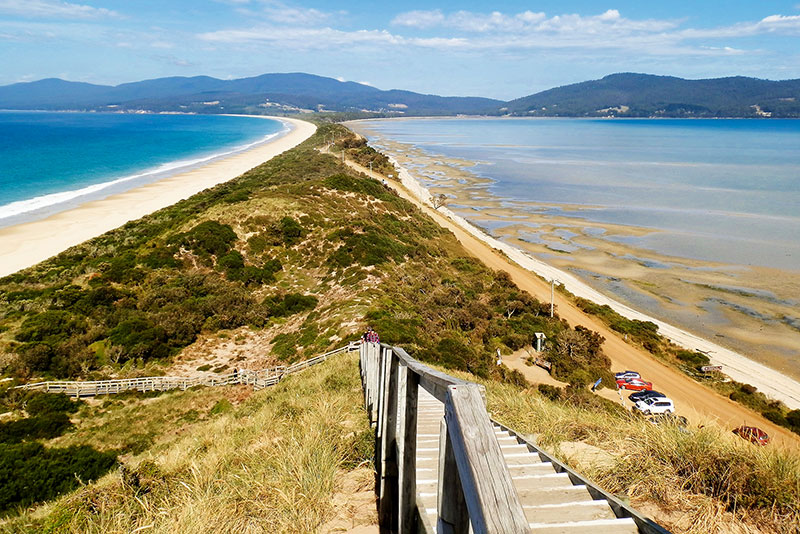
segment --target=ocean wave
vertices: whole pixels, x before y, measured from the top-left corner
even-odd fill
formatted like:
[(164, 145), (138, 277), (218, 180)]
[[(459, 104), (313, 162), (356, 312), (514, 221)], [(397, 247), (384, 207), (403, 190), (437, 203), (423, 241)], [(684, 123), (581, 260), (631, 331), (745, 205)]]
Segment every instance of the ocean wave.
[(177, 160), (134, 174), (77, 189), (48, 194), (28, 199), (13, 202), (0, 206), (0, 220), (16, 217), (21, 217), (31, 213), (52, 209), (66, 203), (73, 204), (77, 201), (95, 200), (111, 194), (117, 193), (176, 174), (221, 158), (242, 152), (254, 147), (268, 142), (275, 138), (286, 134), (290, 129), (285, 122), (284, 127), (279, 131), (265, 136), (253, 142), (237, 146), (225, 151), (197, 158)]

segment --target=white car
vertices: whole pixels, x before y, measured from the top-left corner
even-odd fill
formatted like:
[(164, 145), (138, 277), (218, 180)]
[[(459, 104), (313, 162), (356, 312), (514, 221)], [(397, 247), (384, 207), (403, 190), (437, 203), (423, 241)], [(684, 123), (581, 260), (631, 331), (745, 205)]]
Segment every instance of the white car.
[(660, 398), (650, 398), (636, 402), (634, 409), (635, 409), (646, 415), (671, 413), (675, 413), (675, 407), (673, 401), (665, 397)]
[(615, 373), (616, 380), (635, 378), (640, 379), (641, 377), (639, 373), (634, 371), (628, 370), (624, 371)]

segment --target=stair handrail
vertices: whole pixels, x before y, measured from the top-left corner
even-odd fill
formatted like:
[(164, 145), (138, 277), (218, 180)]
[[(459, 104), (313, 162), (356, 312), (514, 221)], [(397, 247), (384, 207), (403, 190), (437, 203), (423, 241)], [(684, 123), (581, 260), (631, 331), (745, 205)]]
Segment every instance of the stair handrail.
[(434, 531), (418, 501), (416, 486), (416, 444), (418, 385), (445, 405), (445, 415), (440, 426), (439, 469), (436, 532), (467, 532), (470, 526), (475, 534), (528, 534), (530, 529), (495, 436), (485, 404), (483, 387), (432, 369), (412, 358), (401, 348), (379, 343), (362, 343), (360, 350), (361, 373), (366, 407), (376, 431), (376, 491), (379, 501), (379, 523), (389, 532)]

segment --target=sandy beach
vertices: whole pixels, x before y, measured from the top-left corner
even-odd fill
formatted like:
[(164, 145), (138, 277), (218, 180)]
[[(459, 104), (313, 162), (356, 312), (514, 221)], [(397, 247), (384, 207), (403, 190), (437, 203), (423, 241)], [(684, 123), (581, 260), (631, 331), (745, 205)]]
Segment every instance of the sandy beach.
[(98, 200), (88, 202), (76, 208), (57, 213), (44, 219), (7, 227), (0, 229), (0, 276), (4, 276), (33, 265), (51, 257), (69, 248), (148, 214), (176, 203), (206, 189), (234, 178), (279, 154), (296, 146), (310, 137), (317, 129), (313, 124), (295, 119), (279, 117), (262, 117), (278, 120), (288, 125), (291, 130), (284, 135), (236, 154), (213, 161), (206, 165), (173, 175), (156, 182)]
[[(706, 352), (714, 364), (723, 365), (725, 373), (735, 380), (753, 385), (770, 397), (782, 401), (792, 409), (800, 408), (800, 383), (796, 379), (800, 372), (779, 358), (761, 357), (756, 361), (731, 348), (709, 340), (711, 336), (722, 338), (721, 331), (737, 344), (736, 335), (754, 339), (791, 340), (796, 336), (781, 335), (786, 325), (776, 325), (770, 335), (756, 328), (745, 330), (741, 326), (756, 320), (752, 317), (734, 317), (734, 325), (722, 331), (717, 324), (702, 325), (699, 335), (665, 320), (655, 318), (649, 308), (644, 312), (634, 305), (619, 300), (593, 287), (567, 269), (576, 265), (584, 266), (602, 256), (601, 264), (591, 265), (591, 269), (624, 282), (634, 280), (634, 270), (662, 275), (667, 274), (681, 283), (672, 290), (695, 312), (695, 326), (700, 326), (703, 318), (698, 319), (699, 305), (722, 294), (726, 301), (734, 301), (742, 296), (724, 288), (733, 286), (744, 274), (736, 271), (735, 277), (721, 265), (712, 265), (701, 262), (688, 262), (685, 269), (649, 269), (636, 259), (644, 255), (643, 251), (619, 249), (608, 255), (608, 243), (596, 238), (585, 248), (573, 246), (592, 239), (592, 231), (563, 245), (573, 247), (557, 253), (558, 232), (563, 232), (567, 221), (553, 221), (551, 217), (528, 216), (489, 194), (486, 186), (489, 180), (472, 175), (467, 169), (473, 162), (451, 161), (441, 157), (431, 158), (410, 146), (382, 138), (379, 143), (399, 167), (402, 184), (418, 199), (428, 205), (431, 194), (445, 193), (452, 199), (449, 205), (439, 211), (473, 237), (502, 252), (516, 264), (546, 280), (556, 280), (572, 293), (600, 304), (606, 304), (628, 318), (655, 322), (659, 327), (660, 333), (684, 348)], [(637, 286), (654, 296), (668, 286), (666, 279), (653, 280), (645, 278)], [(537, 244), (519, 238), (526, 233), (543, 236), (549, 228), (552, 241)], [(668, 294), (652, 304), (655, 309), (669, 309), (671, 303)], [(369, 121), (347, 124), (361, 133), (369, 132)], [(747, 274), (753, 281), (765, 279), (763, 268)], [(532, 253), (551, 253), (548, 262), (540, 261)], [(528, 217), (537, 230), (522, 226)], [(584, 223), (576, 225), (574, 219), (568, 231), (577, 232), (575, 226), (588, 226)], [(686, 283), (687, 272), (698, 278), (692, 283)], [(795, 284), (790, 278), (785, 285), (790, 293)], [(707, 296), (717, 285), (721, 288), (714, 297)], [(643, 231), (627, 227), (619, 231)], [(485, 231), (477, 226), (491, 227), (492, 231)], [(793, 351), (796, 347), (790, 344), (785, 350)], [(502, 222), (498, 229), (490, 225)], [(606, 225), (605, 232), (614, 230)], [(665, 264), (668, 258), (660, 258)]]

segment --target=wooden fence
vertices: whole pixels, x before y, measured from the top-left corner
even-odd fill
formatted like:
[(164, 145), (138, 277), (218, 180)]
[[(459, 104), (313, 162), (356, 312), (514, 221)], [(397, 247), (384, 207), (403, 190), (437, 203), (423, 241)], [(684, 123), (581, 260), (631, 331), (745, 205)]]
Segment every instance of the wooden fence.
[[(485, 407), (485, 393), (482, 386), (461, 380), (430, 368), (413, 359), (401, 348), (375, 343), (362, 343), (360, 350), (360, 366), (366, 409), (375, 429), (376, 440), (375, 463), (380, 529), (382, 533), (425, 534), (513, 534), (530, 533), (531, 529), (493, 429), (493, 425), (510, 433), (533, 454), (552, 464), (556, 472), (566, 474), (573, 485), (585, 486), (593, 499), (606, 500), (617, 518), (630, 518), (639, 534), (670, 534), (667, 530), (619, 500), (508, 428), (490, 419)], [(416, 488), (417, 428), (418, 395), (422, 388), (445, 405), (438, 447), (437, 523), (434, 527), (428, 520)], [(597, 532), (602, 527), (592, 527), (579, 532)], [(565, 532), (578, 532), (568, 528)]]
[(440, 442), (437, 533), (467, 532), (471, 523), (473, 533), (519, 534), (531, 532), (483, 403), (483, 388), (434, 370), (416, 361), (399, 348), (365, 342), (361, 348), (360, 359), (366, 406), (371, 418), (376, 424), (376, 491), (379, 501), (379, 521), (383, 531), (408, 533), (431, 530), (418, 503), (416, 485), (417, 398), (419, 388), (423, 388), (446, 406)]
[(242, 369), (225, 375), (192, 377), (159, 376), (95, 381), (49, 381), (27, 384), (17, 387), (17, 389), (35, 390), (51, 393), (63, 393), (76, 398), (134, 391), (144, 392), (153, 391), (163, 391), (177, 389), (185, 390), (197, 386), (219, 386), (243, 384), (252, 386), (256, 391), (278, 383), (287, 375), (297, 372), (322, 362), (339, 352), (357, 350), (359, 343), (352, 343), (316, 357), (289, 365), (260, 370), (252, 370)]

